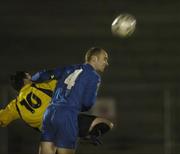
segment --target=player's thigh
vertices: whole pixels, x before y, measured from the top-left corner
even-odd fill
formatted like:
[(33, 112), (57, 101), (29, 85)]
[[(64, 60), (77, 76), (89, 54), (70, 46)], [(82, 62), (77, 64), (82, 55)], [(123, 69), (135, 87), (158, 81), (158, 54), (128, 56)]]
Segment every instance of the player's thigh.
[(42, 125), (41, 136), (41, 142), (53, 142), (55, 134), (54, 131), (55, 133), (55, 131), (52, 120), (53, 114), (54, 116), (55, 109), (51, 108), (53, 107), (47, 107), (49, 108), (45, 111)]
[(75, 150), (73, 149), (59, 148), (57, 148), (57, 154), (75, 154)]
[(93, 122), (97, 117), (93, 115), (90, 115), (81, 113), (81, 114), (78, 115), (78, 119), (79, 133), (79, 137), (84, 137), (88, 135), (89, 133), (89, 129), (91, 126)]
[[(58, 116), (55, 116), (54, 121), (56, 128), (56, 133), (54, 142), (56, 146), (56, 147), (60, 148), (75, 149), (77, 144), (78, 133), (78, 129), (77, 114), (70, 110), (65, 110), (61, 109), (58, 113)], [(63, 118), (58, 118), (61, 117)]]
[(56, 146), (55, 148), (54, 143), (50, 142), (41, 142), (39, 148), (39, 154), (55, 154), (56, 150)]

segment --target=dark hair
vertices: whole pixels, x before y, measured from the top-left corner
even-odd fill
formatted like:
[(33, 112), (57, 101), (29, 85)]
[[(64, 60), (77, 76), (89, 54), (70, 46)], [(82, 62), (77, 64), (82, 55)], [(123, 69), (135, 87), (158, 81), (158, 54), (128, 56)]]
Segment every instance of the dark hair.
[(85, 61), (88, 62), (90, 61), (92, 56), (97, 55), (103, 51), (101, 50), (105, 50), (99, 47), (93, 47), (89, 49), (86, 53), (85, 57)]
[(15, 75), (11, 75), (10, 78), (11, 85), (15, 90), (20, 91), (20, 90), (24, 85), (24, 80), (26, 77), (26, 72), (22, 71), (17, 71)]

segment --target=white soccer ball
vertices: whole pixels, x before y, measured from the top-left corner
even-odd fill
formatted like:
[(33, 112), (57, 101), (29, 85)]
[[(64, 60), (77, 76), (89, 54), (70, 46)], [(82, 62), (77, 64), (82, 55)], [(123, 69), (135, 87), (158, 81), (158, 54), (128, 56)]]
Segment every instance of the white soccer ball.
[(112, 23), (111, 28), (113, 36), (114, 35), (122, 37), (127, 37), (131, 35), (132, 35), (135, 30), (136, 26), (136, 21), (135, 17), (129, 14), (120, 14), (120, 15), (116, 17)]

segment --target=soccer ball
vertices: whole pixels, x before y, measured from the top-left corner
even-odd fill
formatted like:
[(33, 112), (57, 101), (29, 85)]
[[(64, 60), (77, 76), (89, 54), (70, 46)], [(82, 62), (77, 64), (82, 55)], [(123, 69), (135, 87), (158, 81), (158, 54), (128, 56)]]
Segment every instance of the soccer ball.
[(132, 35), (135, 30), (136, 26), (136, 21), (135, 17), (129, 14), (120, 14), (120, 15), (116, 17), (112, 23), (111, 27), (112, 33), (113, 35), (123, 37), (127, 37), (131, 35)]

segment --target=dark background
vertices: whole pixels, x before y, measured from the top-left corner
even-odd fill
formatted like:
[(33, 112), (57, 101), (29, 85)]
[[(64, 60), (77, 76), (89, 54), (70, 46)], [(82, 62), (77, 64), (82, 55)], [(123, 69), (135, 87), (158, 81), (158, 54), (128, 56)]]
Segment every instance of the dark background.
[[(0, 95), (0, 107), (4, 107), (12, 98), (14, 94), (8, 83), (9, 75), (18, 70), (26, 70), (32, 73), (44, 68), (53, 68), (59, 66), (83, 62), (84, 54), (87, 49), (93, 46), (101, 46), (109, 52), (110, 60), (110, 64), (109, 68), (103, 77), (102, 85), (100, 90), (99, 97), (113, 97), (116, 101), (117, 117), (113, 131), (108, 134), (103, 138), (104, 144), (98, 147), (82, 144), (77, 148), (77, 153), (82, 154), (100, 154), (98, 153), (110, 154), (180, 154), (179, 112), (180, 92), (179, 84), (180, 78), (180, 45), (180, 1), (176, 0), (135, 0), (85, 0), (71, 1), (67, 0), (49, 1), (14, 1), (0, 1), (0, 8)], [(39, 134), (20, 121), (15, 121), (7, 128), (0, 128), (0, 154), (33, 154), (38, 152)], [(129, 13), (134, 15), (137, 20), (137, 28), (134, 34), (129, 38), (123, 39), (112, 36), (111, 31), (111, 24), (115, 17), (121, 13)]]

